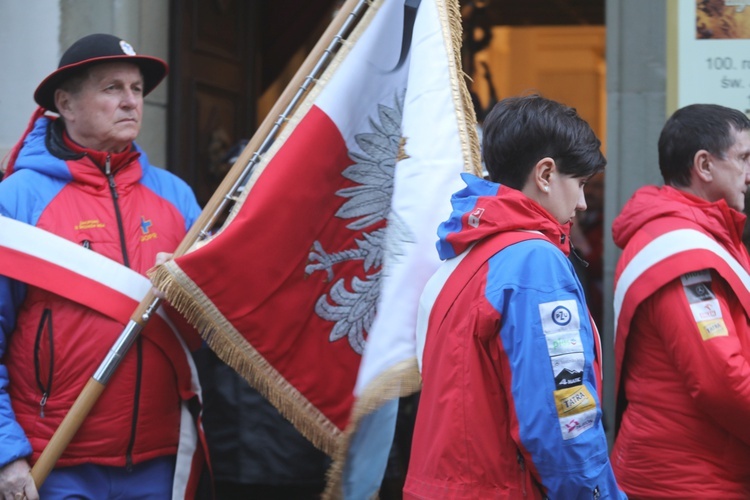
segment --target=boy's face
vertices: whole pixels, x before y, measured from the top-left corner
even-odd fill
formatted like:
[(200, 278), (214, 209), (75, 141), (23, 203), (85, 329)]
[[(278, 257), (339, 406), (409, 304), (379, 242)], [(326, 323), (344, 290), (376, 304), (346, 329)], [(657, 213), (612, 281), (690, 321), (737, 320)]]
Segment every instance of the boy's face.
[(566, 224), (575, 216), (576, 212), (586, 210), (587, 207), (585, 199), (584, 188), (588, 179), (575, 177), (555, 171), (550, 177), (549, 182), (548, 197), (544, 198), (542, 203), (545, 209), (551, 213), (560, 224)]

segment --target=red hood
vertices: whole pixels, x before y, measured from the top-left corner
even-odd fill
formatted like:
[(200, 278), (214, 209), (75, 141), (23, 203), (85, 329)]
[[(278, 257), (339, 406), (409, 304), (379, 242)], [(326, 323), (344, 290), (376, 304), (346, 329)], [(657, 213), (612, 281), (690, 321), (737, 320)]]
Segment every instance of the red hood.
[(624, 207), (621, 213), (613, 222), (612, 231), (614, 242), (620, 248), (624, 248), (636, 232), (646, 224), (656, 219), (667, 217), (679, 218), (698, 225), (726, 248), (732, 248), (741, 243), (746, 216), (728, 206), (725, 201), (711, 202), (669, 186), (658, 187), (654, 186), (648, 186), (638, 189)]
[(522, 192), (463, 173), (461, 178), (468, 184), (466, 188), (454, 194), (452, 198), (453, 212), (450, 219), (441, 224), (438, 233), (440, 239), (437, 246), (441, 259), (445, 260), (459, 255), (471, 245), (494, 234), (518, 230), (539, 231), (568, 256), (570, 250), (569, 233), (571, 224), (561, 224), (555, 220), (553, 216), (540, 205), (526, 196)]

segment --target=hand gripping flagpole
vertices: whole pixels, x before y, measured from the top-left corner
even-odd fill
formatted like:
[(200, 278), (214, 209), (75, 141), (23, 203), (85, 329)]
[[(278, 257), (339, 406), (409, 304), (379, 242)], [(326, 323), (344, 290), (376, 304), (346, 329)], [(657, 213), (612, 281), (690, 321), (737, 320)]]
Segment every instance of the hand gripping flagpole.
[[(262, 155), (270, 148), (287, 119), (331, 61), (345, 39), (351, 32), (369, 4), (369, 0), (347, 0), (286, 88), (210, 199), (198, 219), (174, 252), (175, 257), (183, 255), (195, 242), (206, 238), (223, 213), (236, 201), (241, 190), (248, 180), (252, 170), (259, 162)], [(32, 468), (31, 473), (37, 488), (41, 486), (93, 407), (122, 360), (149, 320), (161, 304), (161, 299), (151, 291), (142, 300), (132, 315), (130, 320), (94, 374), (89, 380)]]

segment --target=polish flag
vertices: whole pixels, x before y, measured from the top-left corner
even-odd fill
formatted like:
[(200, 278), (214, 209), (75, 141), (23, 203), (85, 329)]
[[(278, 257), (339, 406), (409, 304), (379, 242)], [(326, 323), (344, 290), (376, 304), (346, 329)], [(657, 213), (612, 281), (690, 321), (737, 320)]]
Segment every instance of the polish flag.
[[(450, 214), (450, 195), (461, 187), (460, 172), (480, 170), (474, 114), (460, 67), (460, 16), (456, 0), (374, 0), (352, 34), (256, 168), (246, 189), (221, 231), (161, 268), (153, 280), (200, 330), (210, 347), (272, 402), (309, 440), (336, 459), (332, 495), (340, 496), (343, 483), (378, 487), (395, 427), (394, 405), (399, 397), (418, 391), (420, 382), (415, 353), (415, 329), (418, 299), (424, 284), (440, 263), (435, 248), (437, 225)], [(382, 407), (381, 416), (365, 425), (375, 433), (357, 431), (364, 418)], [(369, 457), (365, 468), (343, 465), (359, 463), (353, 455)], [(349, 491), (346, 497), (356, 497), (361, 493)]]

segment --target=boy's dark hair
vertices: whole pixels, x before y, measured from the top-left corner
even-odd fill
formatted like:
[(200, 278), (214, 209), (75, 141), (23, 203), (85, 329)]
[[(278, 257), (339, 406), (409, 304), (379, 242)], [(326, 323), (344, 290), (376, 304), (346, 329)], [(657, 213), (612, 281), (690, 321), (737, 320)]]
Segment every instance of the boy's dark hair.
[(725, 153), (734, 143), (733, 130), (739, 132), (750, 129), (750, 119), (743, 113), (734, 109), (714, 104), (693, 104), (679, 109), (668, 119), (661, 132), (658, 143), (659, 165), (665, 184), (683, 188), (690, 184), (690, 174), (696, 153), (700, 150), (705, 150), (717, 157), (724, 158)]
[(577, 113), (575, 109), (533, 93), (527, 96), (506, 98), (497, 103), (487, 116), (483, 126), (482, 154), (487, 170), (492, 181), (520, 190), (525, 184), (534, 165), (544, 157), (553, 158), (560, 172), (578, 178), (586, 178), (604, 169), (607, 162), (600, 149), (601, 143), (589, 125)]

